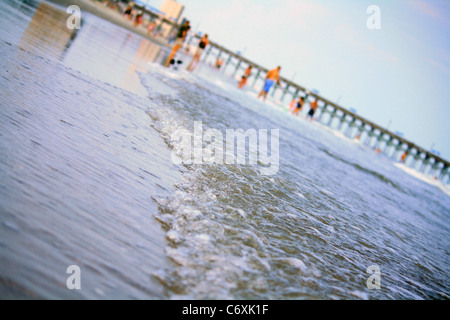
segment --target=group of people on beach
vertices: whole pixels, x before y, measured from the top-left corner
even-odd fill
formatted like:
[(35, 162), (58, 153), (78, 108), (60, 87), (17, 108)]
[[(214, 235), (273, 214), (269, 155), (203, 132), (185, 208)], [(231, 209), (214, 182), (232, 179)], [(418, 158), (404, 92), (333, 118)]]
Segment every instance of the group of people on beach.
[[(186, 20), (179, 28), (175, 42), (171, 52), (164, 63), (164, 66), (168, 67), (172, 64), (176, 64), (175, 57), (177, 52), (182, 47), (190, 28), (190, 22)], [(281, 65), (275, 68), (270, 70), (266, 73), (264, 85), (257, 97), (258, 99), (262, 97), (265, 102), (268, 93), (274, 84), (277, 83), (279, 87), (281, 87), (280, 78)], [(201, 55), (203, 51), (209, 43), (208, 36), (206, 33), (200, 40), (190, 63), (187, 68), (188, 71), (193, 71), (199, 62)], [(291, 103), (290, 110), (292, 114), (297, 116), (302, 109), (306, 101), (304, 97), (299, 97), (297, 102), (295, 104), (295, 99)], [(243, 89), (252, 73), (252, 67), (251, 65), (247, 67), (238, 84), (238, 89)], [(314, 101), (310, 102), (310, 109), (307, 115), (308, 118), (313, 119), (316, 110), (318, 106), (318, 102), (316, 98)], [(220, 69), (223, 63), (218, 57), (215, 64), (215, 69)]]
[[(269, 91), (275, 82), (281, 87), (280, 79), (279, 74), (281, 67), (279, 66), (276, 68), (268, 71), (266, 74), (264, 86), (258, 95), (258, 98), (263, 97), (264, 102)], [(295, 98), (291, 101), (290, 108), (290, 112), (294, 115), (298, 116), (299, 112), (302, 110), (305, 103), (305, 97), (300, 96), (297, 101)], [(316, 110), (318, 106), (318, 102), (317, 98), (310, 103), (310, 109), (307, 116), (311, 121), (313, 118)], [(239, 88), (242, 88), (250, 74), (251, 67), (249, 67), (244, 74), (241, 81), (238, 85)]]
[[(299, 100), (293, 99), (291, 102), (289, 108), (292, 115), (298, 116), (299, 112), (302, 110), (305, 103), (305, 97), (301, 96), (297, 99)], [(318, 102), (317, 98), (308, 104), (310, 104), (310, 109), (306, 116), (308, 119), (313, 120), (315, 112), (316, 112), (318, 106)]]
[[(135, 28), (139, 26), (140, 25), (144, 25), (144, 14), (142, 10), (137, 10), (136, 11), (134, 2), (130, 1), (125, 8), (123, 12), (123, 16), (128, 18), (131, 22), (132, 21)], [(155, 20), (151, 21), (150, 20), (146, 26), (147, 30), (147, 35), (151, 35), (152, 37), (156, 37), (160, 35), (161, 35), (161, 31), (162, 27), (161, 23), (157, 24)]]
[[(179, 28), (171, 33), (168, 39), (168, 44), (174, 43), (172, 49), (163, 64), (166, 68), (183, 62), (175, 60), (177, 52), (182, 48), (184, 43), (191, 28), (189, 20), (185, 20)], [(265, 102), (268, 93), (275, 83), (281, 88), (280, 75), (281, 65), (268, 71), (265, 77), (263, 86), (257, 97), (258, 99), (262, 97)], [(194, 71), (198, 64), (201, 56), (204, 50), (209, 44), (208, 34), (204, 34), (201, 38), (193, 54), (192, 59), (187, 68), (188, 71)], [(127, 17), (134, 22), (135, 27), (143, 23), (143, 16), (142, 12), (134, 12), (134, 3), (130, 2), (124, 10), (123, 15)], [(306, 101), (305, 97), (299, 97), (298, 100), (294, 99), (290, 105), (290, 112), (297, 116), (302, 109)], [(252, 74), (253, 65), (249, 65), (241, 77), (237, 85), (239, 89), (243, 89), (247, 83)], [(155, 21), (151, 21), (147, 26), (148, 30), (147, 35), (151, 34), (154, 36), (158, 29)], [(309, 103), (311, 108), (306, 116), (312, 119), (317, 108), (317, 99)], [(219, 71), (223, 65), (223, 61), (218, 57), (213, 67)]]
[[(179, 28), (171, 33), (168, 39), (168, 45), (174, 43), (171, 51), (163, 65), (167, 67), (183, 62), (179, 60), (176, 62), (175, 57), (178, 51), (182, 48), (185, 41), (191, 28), (189, 20), (185, 20)], [(292, 115), (297, 116), (303, 110), (305, 103), (309, 103), (310, 108), (306, 115), (310, 120), (314, 120), (314, 115), (318, 107), (318, 99), (314, 97), (312, 101), (308, 99), (308, 95), (293, 98), (289, 106), (289, 110)], [(263, 86), (256, 99), (262, 98), (265, 102), (268, 93), (275, 83), (281, 88), (280, 77), (281, 66), (277, 67), (268, 71), (265, 77)], [(208, 34), (204, 34), (201, 38), (193, 54), (192, 59), (186, 69), (192, 72), (198, 65), (202, 54), (204, 50), (209, 44)], [(134, 22), (135, 27), (142, 23), (143, 12), (133, 10), (134, 5), (131, 1), (125, 9), (123, 15), (127, 17)], [(238, 89), (243, 89), (247, 83), (252, 74), (253, 65), (249, 65), (244, 72), (237, 84)], [(161, 26), (157, 27), (155, 21), (151, 21), (148, 26), (148, 31), (147, 36), (151, 33), (155, 34), (155, 29), (159, 30)], [(223, 65), (223, 60), (218, 57), (212, 67), (216, 70), (220, 70)], [(401, 157), (400, 162), (405, 163), (408, 152), (404, 152)], [(360, 140), (360, 133), (355, 138), (355, 142)], [(376, 153), (381, 153), (381, 149), (375, 149)]]

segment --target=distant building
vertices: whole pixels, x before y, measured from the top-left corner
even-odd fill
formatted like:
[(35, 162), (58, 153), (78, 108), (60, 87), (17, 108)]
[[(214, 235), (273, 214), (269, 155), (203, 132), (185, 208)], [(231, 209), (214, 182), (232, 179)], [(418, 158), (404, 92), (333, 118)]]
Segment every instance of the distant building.
[[(179, 22), (181, 15), (184, 9), (184, 6), (174, 0), (165, 0), (162, 4), (160, 8), (160, 11), (164, 12), (164, 14), (165, 18), (174, 22), (177, 23)], [(165, 23), (162, 27), (162, 34), (164, 37), (168, 37), (172, 31), (172, 27), (166, 24)]]

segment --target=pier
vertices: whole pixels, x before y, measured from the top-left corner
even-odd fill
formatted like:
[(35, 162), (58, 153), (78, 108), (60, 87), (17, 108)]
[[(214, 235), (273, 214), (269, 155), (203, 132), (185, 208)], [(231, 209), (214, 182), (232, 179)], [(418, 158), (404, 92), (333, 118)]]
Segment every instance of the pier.
[[(372, 148), (396, 161), (400, 161), (403, 155), (405, 165), (422, 173), (431, 175), (445, 183), (450, 183), (449, 162), (439, 156), (392, 132), (321, 96), (285, 78), (280, 77), (281, 87), (275, 84), (268, 95), (281, 102), (290, 101), (301, 96), (306, 98), (313, 97), (318, 100), (318, 107), (315, 113), (317, 121), (343, 133), (347, 138), (358, 140), (368, 147)], [(263, 86), (265, 74), (270, 70), (229, 50), (217, 43), (211, 41), (202, 57), (202, 61), (208, 64), (214, 64), (218, 57), (224, 61), (220, 71), (232, 77), (242, 74), (248, 66), (252, 66), (252, 75), (247, 84), (258, 90)], [(193, 39), (201, 39), (197, 34), (187, 39), (187, 45), (192, 44)]]
[[(269, 94), (274, 99), (281, 102), (290, 101), (299, 97), (315, 97), (318, 101), (318, 107), (315, 113), (317, 121), (343, 133), (347, 138), (358, 140), (368, 147), (372, 148), (396, 161), (401, 161), (402, 157), (405, 165), (422, 173), (433, 176), (445, 183), (450, 183), (449, 162), (441, 157), (390, 131), (325, 98), (290, 80), (280, 76), (281, 87), (275, 84)], [(268, 69), (210, 40), (209, 46), (205, 50), (200, 61), (213, 66), (219, 57), (224, 62), (219, 72), (234, 77), (241, 75), (248, 66), (252, 66), (252, 75), (249, 79), (247, 85), (259, 90), (263, 85)], [(135, 6), (153, 19), (158, 20), (160, 24), (169, 24), (171, 31), (180, 26), (176, 23), (150, 11), (142, 6)], [(196, 46), (200, 36), (195, 34), (188, 37), (185, 46), (191, 45)]]

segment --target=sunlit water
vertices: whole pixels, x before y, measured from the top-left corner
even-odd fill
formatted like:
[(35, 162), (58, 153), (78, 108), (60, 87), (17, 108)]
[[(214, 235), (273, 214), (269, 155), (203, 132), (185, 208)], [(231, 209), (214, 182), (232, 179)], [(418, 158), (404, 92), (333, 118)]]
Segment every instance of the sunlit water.
[[(0, 297), (62, 298), (287, 299), (449, 299), (449, 232), (450, 200), (445, 191), (409, 175), (390, 160), (313, 122), (293, 117), (273, 104), (258, 101), (251, 90), (238, 90), (233, 80), (203, 64), (194, 74), (183, 70), (190, 58), (179, 55), (186, 62), (177, 70), (163, 68), (161, 64), (169, 51), (84, 11), (82, 29), (67, 30), (65, 9), (45, 2), (16, 0), (0, 2), (0, 82), (2, 90), (0, 116)], [(279, 129), (279, 171), (273, 176), (260, 174), (260, 165), (175, 164), (170, 157), (175, 144), (174, 133), (181, 129), (193, 131), (195, 121), (201, 121), (205, 129)], [(82, 272), (82, 290), (69, 290), (66, 286), (68, 265), (78, 265)], [(367, 289), (368, 266), (377, 266), (381, 273), (381, 289)]]

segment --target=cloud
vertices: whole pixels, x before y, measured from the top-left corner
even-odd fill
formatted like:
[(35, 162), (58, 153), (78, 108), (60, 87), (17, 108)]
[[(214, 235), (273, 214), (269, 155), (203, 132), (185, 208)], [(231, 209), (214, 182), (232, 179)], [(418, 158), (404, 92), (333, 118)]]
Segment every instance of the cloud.
[(245, 55), (263, 65), (270, 65), (280, 60), (286, 60), (285, 56), (292, 57), (293, 61), (310, 59), (315, 51), (301, 44), (312, 37), (316, 30), (320, 30), (324, 19), (332, 13), (322, 5), (315, 2), (292, 0), (269, 1), (263, 0), (254, 1), (248, 0), (229, 0), (225, 4), (218, 4), (214, 2), (208, 2), (203, 6), (191, 11), (197, 16), (191, 18), (192, 22), (201, 19), (201, 30), (208, 33), (212, 40), (220, 39), (221, 43), (232, 50), (245, 50)]
[(447, 76), (450, 76), (450, 68), (442, 63), (431, 58), (425, 57), (424, 60), (432, 66), (441, 71), (445, 73), (446, 73)]
[[(320, 24), (320, 21), (326, 17), (327, 13), (327, 9), (323, 6), (317, 3), (294, 0), (290, 0), (269, 2), (269, 4), (265, 1), (232, 0), (225, 6), (216, 6), (209, 11), (205, 21), (216, 24), (218, 23), (233, 28), (233, 22), (240, 26), (245, 25), (251, 28), (259, 28), (265, 30), (276, 30), (279, 32), (288, 32), (291, 30), (312, 30), (314, 26)], [(247, 30), (240, 30), (244, 35)]]
[(444, 2), (434, 2), (440, 4), (440, 9), (429, 2), (426, 2), (422, 0), (411, 0), (412, 8), (420, 13), (425, 15), (434, 20), (436, 20), (448, 26), (449, 24), (448, 16), (450, 12), (450, 7), (447, 2), (443, 1)]
[(343, 41), (353, 49), (363, 51), (364, 53), (368, 53), (374, 58), (380, 58), (386, 61), (393, 63), (399, 63), (401, 60), (397, 57), (388, 51), (382, 49), (375, 46), (368, 38), (346, 23), (341, 23), (335, 30), (335, 35), (336, 39)]
[(323, 5), (313, 2), (309, 2), (295, 0), (291, 0), (287, 1), (279, 1), (278, 3), (282, 3), (274, 13), (279, 16), (280, 19), (286, 27), (287, 23), (292, 23), (296, 26), (309, 29), (313, 25), (317, 25), (321, 23), (321, 21), (331, 14)]

